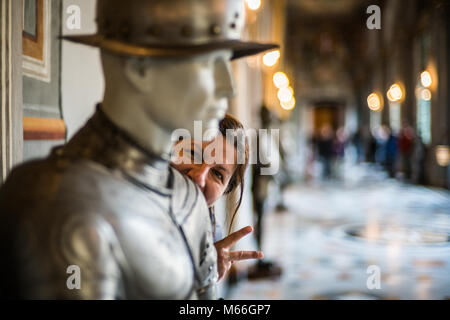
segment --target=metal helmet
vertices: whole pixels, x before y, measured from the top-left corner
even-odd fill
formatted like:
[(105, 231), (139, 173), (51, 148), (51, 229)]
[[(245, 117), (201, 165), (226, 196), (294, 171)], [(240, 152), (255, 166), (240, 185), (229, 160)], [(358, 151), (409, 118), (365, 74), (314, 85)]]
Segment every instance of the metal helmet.
[(233, 53), (232, 59), (243, 57), (279, 47), (275, 44), (268, 44), (240, 41), (240, 35), (245, 19), (245, 8), (242, 0), (98, 0), (97, 7), (97, 20), (98, 30), (97, 34), (89, 35), (65, 36), (67, 40), (101, 48), (121, 55), (143, 57), (171, 57), (193, 55), (221, 49), (231, 49)]

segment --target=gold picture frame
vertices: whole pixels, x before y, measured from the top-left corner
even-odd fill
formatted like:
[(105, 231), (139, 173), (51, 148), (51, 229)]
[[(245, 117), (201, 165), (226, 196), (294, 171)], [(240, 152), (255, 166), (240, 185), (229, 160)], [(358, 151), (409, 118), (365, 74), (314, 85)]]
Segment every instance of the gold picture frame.
[[(23, 5), (24, 11), (24, 26), (22, 34), (23, 69), (23, 75), (46, 82), (50, 82), (51, 78), (51, 63), (50, 59), (51, 31), (51, 0), (22, 0), (25, 4), (25, 1), (34, 1), (33, 12), (25, 12), (26, 10), (30, 10), (27, 6)], [(35, 15), (34, 25), (35, 33), (34, 36), (25, 31), (25, 17), (31, 16)]]

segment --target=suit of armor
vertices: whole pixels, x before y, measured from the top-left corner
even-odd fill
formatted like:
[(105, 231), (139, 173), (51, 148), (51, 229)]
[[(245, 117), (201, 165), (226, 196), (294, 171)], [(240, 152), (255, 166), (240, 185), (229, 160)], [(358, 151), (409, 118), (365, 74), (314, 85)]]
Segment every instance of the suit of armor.
[[(213, 286), (217, 278), (216, 253), (212, 240), (211, 223), (206, 204), (198, 189), (192, 182), (170, 167), (166, 161), (143, 150), (136, 145), (122, 132), (113, 125), (99, 108), (91, 119), (66, 146), (54, 150), (48, 158), (23, 165), (14, 170), (0, 192), (2, 262), (1, 267), (1, 295), (8, 298), (43, 299), (189, 299), (214, 297)], [(70, 266), (80, 267), (80, 288), (71, 289), (67, 282), (71, 274), (67, 273)]]
[[(66, 40), (100, 48), (105, 78), (105, 92), (102, 106), (84, 128), (62, 148), (55, 149), (47, 159), (31, 162), (15, 168), (0, 191), (0, 278), (0, 295), (11, 298), (86, 299), (161, 299), (214, 298), (214, 284), (217, 279), (216, 252), (212, 240), (212, 227), (206, 203), (195, 185), (169, 166), (169, 161), (161, 158), (170, 152), (172, 130), (190, 127), (195, 120), (205, 121), (212, 130), (224, 113), (224, 102), (234, 94), (228, 59), (235, 59), (279, 47), (275, 45), (240, 41), (240, 32), (245, 22), (243, 0), (98, 0), (96, 18), (98, 29), (97, 34), (65, 36)], [(184, 69), (173, 68), (174, 61)]]

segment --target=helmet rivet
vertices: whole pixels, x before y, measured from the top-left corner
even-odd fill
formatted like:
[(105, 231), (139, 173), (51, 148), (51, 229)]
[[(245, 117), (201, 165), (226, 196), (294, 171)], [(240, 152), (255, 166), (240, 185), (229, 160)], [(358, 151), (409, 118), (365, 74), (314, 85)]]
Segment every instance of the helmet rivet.
[(216, 35), (220, 34), (221, 33), (221, 29), (217, 24), (216, 26), (215, 24), (211, 26), (210, 29), (211, 34)]
[(234, 22), (230, 24), (230, 27), (233, 29), (237, 28), (236, 27), (236, 22), (235, 24)]
[(104, 31), (104, 33), (106, 36), (110, 36), (112, 32), (111, 27), (110, 21), (106, 20), (104, 22), (103, 20), (102, 27)]
[(148, 30), (148, 34), (155, 37), (158, 37), (162, 35), (162, 28), (159, 26), (157, 25), (153, 25), (155, 26), (151, 26)]
[(123, 23), (120, 28), (119, 30), (119, 34), (124, 38), (128, 38), (130, 35), (130, 28), (128, 24), (127, 23)]
[(239, 18), (239, 13), (237, 12), (236, 11), (235, 16), (236, 19)]
[(193, 30), (191, 26), (183, 26), (181, 30), (181, 33), (182, 35), (187, 37), (192, 36), (193, 32)]

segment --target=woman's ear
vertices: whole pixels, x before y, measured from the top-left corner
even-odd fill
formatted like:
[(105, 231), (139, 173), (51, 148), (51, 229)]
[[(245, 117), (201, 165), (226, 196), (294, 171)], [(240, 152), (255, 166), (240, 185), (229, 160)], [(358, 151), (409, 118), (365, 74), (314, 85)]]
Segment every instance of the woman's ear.
[(151, 81), (153, 75), (148, 64), (146, 64), (144, 60), (135, 58), (131, 58), (126, 60), (124, 68), (126, 78), (131, 84), (135, 88), (140, 92), (148, 94), (152, 89)]

